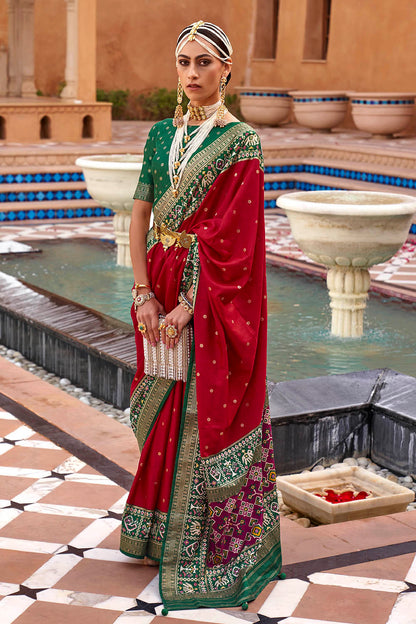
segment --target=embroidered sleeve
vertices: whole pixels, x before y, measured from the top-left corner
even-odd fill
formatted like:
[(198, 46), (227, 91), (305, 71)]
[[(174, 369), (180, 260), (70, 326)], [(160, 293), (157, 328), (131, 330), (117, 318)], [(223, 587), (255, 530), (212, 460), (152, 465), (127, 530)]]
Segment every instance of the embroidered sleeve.
[(145, 146), (144, 150), (143, 163), (138, 183), (134, 195), (134, 199), (140, 199), (144, 201), (153, 203), (154, 199), (154, 190), (152, 166), (153, 157), (156, 151), (156, 135), (155, 126), (153, 126), (150, 131)]
[(251, 128), (247, 127), (248, 129), (238, 137), (233, 146), (233, 148), (230, 152), (230, 157), (225, 168), (227, 168), (236, 163), (245, 160), (257, 159), (259, 162), (262, 170), (264, 167), (264, 162), (259, 135)]

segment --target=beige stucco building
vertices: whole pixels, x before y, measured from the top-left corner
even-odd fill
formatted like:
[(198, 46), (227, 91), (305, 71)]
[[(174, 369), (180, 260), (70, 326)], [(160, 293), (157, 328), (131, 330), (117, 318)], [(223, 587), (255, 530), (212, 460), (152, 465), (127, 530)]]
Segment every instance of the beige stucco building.
[[(213, 21), (225, 29), (235, 47), (232, 85), (271, 86), (298, 89), (334, 89), (393, 92), (413, 92), (416, 88), (416, 37), (416, 13), (414, 0), (209, 0), (29, 0), (0, 0), (0, 97), (31, 99), (38, 93), (51, 97), (61, 96), (66, 103), (80, 101), (85, 105), (94, 103), (96, 86), (106, 89), (127, 89), (138, 92), (158, 87), (174, 88), (176, 83), (173, 52), (177, 35), (182, 27), (198, 19)], [(98, 120), (98, 107), (92, 116)], [(104, 133), (108, 134), (108, 121)]]

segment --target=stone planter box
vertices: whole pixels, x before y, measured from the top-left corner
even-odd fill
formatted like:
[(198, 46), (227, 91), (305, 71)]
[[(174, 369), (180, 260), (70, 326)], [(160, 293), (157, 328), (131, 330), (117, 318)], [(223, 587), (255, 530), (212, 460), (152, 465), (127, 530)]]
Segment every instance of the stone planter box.
[(372, 134), (376, 136), (391, 136), (404, 130), (409, 124), (414, 114), (415, 94), (401, 93), (358, 93), (354, 92), (348, 94), (351, 102), (353, 121), (358, 129)]
[[(370, 472), (360, 467), (352, 467), (348, 466), (321, 471), (283, 476), (277, 478), (278, 488), (281, 492), (284, 503), (294, 510), (322, 524), (329, 524), (405, 511), (408, 504), (414, 500), (415, 494), (411, 490)], [(322, 493), (327, 489), (341, 492), (347, 490), (371, 492), (370, 496), (365, 499), (333, 504), (318, 496), (314, 493)]]
[(287, 89), (283, 89), (268, 87), (239, 87), (235, 89), (239, 93), (241, 111), (244, 117), (247, 122), (262, 125), (276, 126), (283, 122), (288, 118), (291, 108), (291, 97)]
[(299, 124), (317, 131), (328, 132), (333, 128), (342, 123), (346, 115), (348, 104), (348, 98), (345, 92), (333, 91), (295, 91), (290, 93), (293, 99), (293, 107), (295, 118)]

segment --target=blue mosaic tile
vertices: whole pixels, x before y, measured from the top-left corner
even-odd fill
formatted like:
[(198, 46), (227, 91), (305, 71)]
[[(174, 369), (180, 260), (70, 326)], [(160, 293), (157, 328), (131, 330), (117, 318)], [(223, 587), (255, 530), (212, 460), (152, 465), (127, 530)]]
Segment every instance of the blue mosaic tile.
[(0, 184), (4, 183), (11, 184), (18, 183), (18, 184), (40, 183), (44, 182), (51, 183), (58, 183), (63, 181), (70, 182), (74, 182), (85, 181), (82, 172), (65, 172), (61, 173), (57, 172), (53, 173), (45, 172), (47, 173), (25, 174), (18, 173), (14, 174), (11, 173), (6, 176), (0, 174)]
[(265, 97), (288, 98), (292, 97), (289, 94), (285, 93), (263, 92), (255, 91), (245, 91), (240, 93), (240, 96), (248, 96)]
[(348, 101), (348, 97), (306, 97), (302, 98), (302, 97), (293, 96), (293, 101), (296, 103), (309, 103), (332, 102), (346, 102)]
[(354, 98), (351, 100), (352, 104), (369, 105), (373, 106), (388, 105), (411, 105), (415, 103), (415, 98), (395, 99), (360, 99)]

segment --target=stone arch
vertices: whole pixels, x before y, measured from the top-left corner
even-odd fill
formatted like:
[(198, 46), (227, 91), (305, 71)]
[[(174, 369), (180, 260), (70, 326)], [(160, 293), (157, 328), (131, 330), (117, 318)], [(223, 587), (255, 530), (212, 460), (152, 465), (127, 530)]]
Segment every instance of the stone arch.
[(86, 115), (83, 117), (82, 124), (82, 138), (86, 138), (90, 139), (94, 137), (94, 120), (92, 116), (90, 115)]
[(40, 120), (40, 139), (51, 139), (51, 120), (49, 116), (48, 115), (44, 115)]
[(0, 140), (6, 140), (6, 118), (2, 116), (0, 116)]

